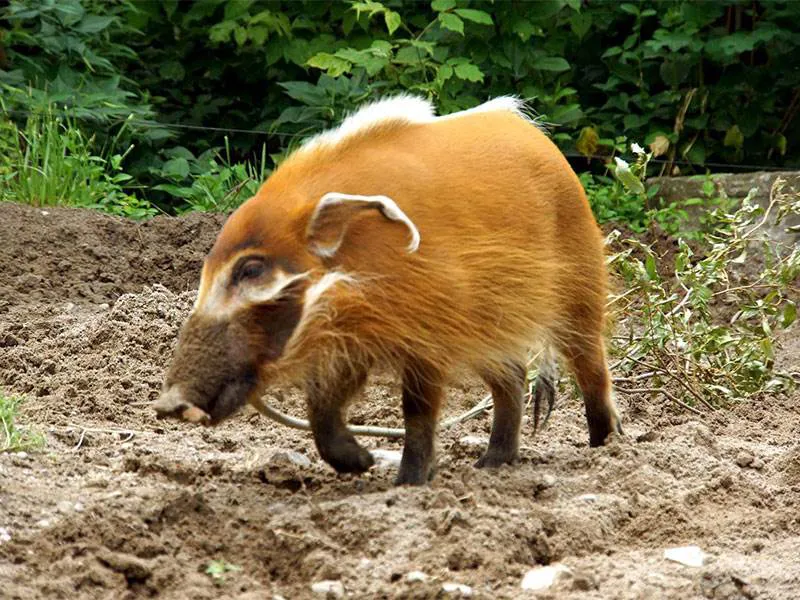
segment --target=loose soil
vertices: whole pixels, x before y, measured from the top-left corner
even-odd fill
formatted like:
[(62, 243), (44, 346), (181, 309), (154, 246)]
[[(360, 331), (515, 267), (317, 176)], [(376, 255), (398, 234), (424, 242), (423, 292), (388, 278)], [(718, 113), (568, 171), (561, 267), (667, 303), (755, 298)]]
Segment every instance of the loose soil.
[[(151, 410), (180, 325), (190, 310), (202, 260), (223, 220), (218, 216), (194, 215), (135, 223), (81, 210), (33, 208), (0, 204), (0, 390), (25, 398), (18, 421), (46, 435), (45, 450), (0, 454), (0, 591), (2, 598), (322, 598), (311, 584), (335, 579), (351, 598), (454, 598), (468, 591), (445, 591), (444, 583), (462, 583), (480, 598), (748, 598), (787, 599), (800, 597), (800, 396), (777, 396), (700, 416), (680, 412), (657, 397), (619, 397), (627, 434), (602, 448), (590, 449), (581, 404), (570, 386), (563, 386), (551, 424), (535, 438), (529, 423), (524, 427), (520, 465), (488, 472), (471, 467), (489, 437), (489, 415), (440, 433), (437, 477), (424, 488), (392, 487), (396, 465), (385, 459), (364, 476), (338, 476), (319, 459), (308, 434), (270, 422), (249, 410), (213, 430), (156, 420)], [(398, 386), (392, 376), (376, 375), (351, 415), (352, 422), (401, 426)], [(520, 584), (527, 570), (559, 562), (571, 570), (543, 592), (523, 591)], [(468, 379), (449, 391), (447, 417), (471, 407), (487, 393), (479, 381)], [(704, 566), (691, 567), (664, 559), (665, 548), (698, 544), (707, 555)], [(800, 372), (800, 341), (786, 336), (780, 362)], [(216, 581), (204, 571), (213, 559), (240, 567)], [(302, 415), (302, 397), (292, 392), (279, 408)], [(366, 438), (367, 447), (398, 451), (400, 443)]]

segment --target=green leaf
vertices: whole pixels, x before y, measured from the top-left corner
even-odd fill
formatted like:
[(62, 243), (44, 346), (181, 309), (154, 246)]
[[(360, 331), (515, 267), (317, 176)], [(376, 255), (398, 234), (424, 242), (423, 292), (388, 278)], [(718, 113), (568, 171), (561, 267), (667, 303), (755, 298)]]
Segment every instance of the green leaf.
[(351, 62), (340, 57), (326, 53), (319, 53), (309, 58), (306, 65), (323, 70), (331, 77), (338, 77), (345, 73), (350, 71), (352, 64)]
[(619, 6), (619, 9), (626, 13), (638, 16), (640, 12), (637, 6), (629, 3), (624, 3)]
[(727, 130), (722, 144), (727, 147), (733, 147), (740, 150), (743, 147), (744, 137), (738, 125), (734, 125)]
[(794, 323), (797, 317), (797, 307), (795, 303), (791, 300), (787, 300), (782, 313), (781, 321), (783, 328), (787, 328)]
[(564, 58), (558, 57), (543, 57), (535, 60), (531, 66), (533, 69), (546, 71), (559, 72), (569, 71), (570, 67), (569, 63)]
[(390, 35), (391, 35), (401, 26), (402, 22), (401, 16), (396, 11), (387, 10), (384, 14), (384, 18), (387, 29)]
[(658, 273), (655, 259), (652, 254), (648, 254), (645, 261), (645, 269), (649, 279), (652, 281), (658, 280)]
[(397, 64), (406, 65), (418, 65), (422, 63), (424, 55), (422, 50), (412, 46), (405, 46), (399, 50), (396, 54), (393, 62)]
[(611, 57), (616, 56), (622, 53), (622, 48), (620, 47), (612, 47), (608, 49), (601, 55), (601, 58), (607, 58)]
[(467, 62), (461, 62), (461, 63), (454, 65), (454, 72), (457, 78), (464, 80), (475, 82), (483, 81), (484, 75), (482, 71), (474, 64)]
[(438, 12), (442, 12), (450, 10), (456, 6), (456, 0), (432, 0), (431, 7), (434, 11)]
[(469, 21), (485, 25), (493, 25), (492, 17), (487, 13), (481, 10), (456, 8), (454, 12), (463, 19)]
[(458, 16), (451, 13), (440, 13), (438, 17), (441, 26), (446, 29), (456, 32), (463, 35), (464, 31), (463, 21)]
[(570, 19), (570, 24), (572, 32), (580, 39), (583, 39), (590, 29), (592, 24), (592, 17), (590, 13), (575, 13)]
[(114, 17), (91, 15), (86, 15), (81, 21), (75, 29), (81, 33), (90, 34), (97, 33), (105, 29), (114, 21)]
[(164, 174), (173, 179), (181, 180), (189, 176), (190, 170), (189, 164), (186, 158), (182, 157), (174, 158), (164, 163), (162, 170)]
[(178, 61), (172, 60), (162, 63), (159, 69), (159, 74), (165, 79), (175, 81), (179, 81), (183, 79), (185, 75), (185, 71), (182, 65)]
[(243, 27), (238, 26), (233, 30), (234, 39), (239, 47), (242, 47), (246, 43), (248, 35), (248, 31)]
[(526, 42), (536, 33), (537, 29), (528, 19), (518, 18), (514, 20), (512, 27), (512, 31), (519, 36), (522, 41)]

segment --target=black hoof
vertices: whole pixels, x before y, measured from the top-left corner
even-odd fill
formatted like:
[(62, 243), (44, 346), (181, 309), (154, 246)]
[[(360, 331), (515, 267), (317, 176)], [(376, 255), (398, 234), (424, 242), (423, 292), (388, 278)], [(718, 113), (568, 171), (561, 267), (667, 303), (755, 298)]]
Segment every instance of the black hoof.
[(498, 452), (490, 449), (480, 458), (475, 462), (474, 466), (477, 468), (497, 468), (507, 464), (512, 465), (518, 462), (518, 453)]
[(375, 460), (373, 456), (365, 449), (360, 446), (354, 439), (345, 439), (330, 445), (326, 452), (321, 451), (322, 458), (327, 462), (339, 473), (362, 473), (366, 471), (374, 464)]

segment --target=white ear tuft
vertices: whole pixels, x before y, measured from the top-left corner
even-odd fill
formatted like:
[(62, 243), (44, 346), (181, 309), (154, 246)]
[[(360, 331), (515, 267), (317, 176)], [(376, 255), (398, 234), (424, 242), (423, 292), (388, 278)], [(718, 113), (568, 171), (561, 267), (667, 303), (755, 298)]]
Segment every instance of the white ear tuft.
[[(408, 253), (412, 253), (418, 250), (420, 242), (420, 233), (416, 226), (391, 198), (381, 195), (366, 196), (331, 192), (324, 195), (320, 200), (309, 222), (307, 236), (312, 243), (312, 250), (317, 254), (324, 257), (334, 256), (342, 242), (348, 223), (349, 218), (356, 212), (366, 209), (378, 209), (386, 219), (402, 223), (410, 230), (411, 240), (407, 248)], [(317, 239), (326, 225), (334, 230), (334, 238), (326, 242)]]

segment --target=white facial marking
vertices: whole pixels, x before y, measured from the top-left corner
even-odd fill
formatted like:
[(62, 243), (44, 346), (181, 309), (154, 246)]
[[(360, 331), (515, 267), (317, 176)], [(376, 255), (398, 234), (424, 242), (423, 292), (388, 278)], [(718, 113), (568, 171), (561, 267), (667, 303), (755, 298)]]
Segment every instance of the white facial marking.
[[(379, 203), (381, 213), (390, 220), (404, 223), (411, 233), (411, 240), (407, 248), (408, 253), (417, 252), (420, 242), (420, 234), (416, 226), (391, 198), (382, 195), (366, 196), (331, 192), (324, 195), (319, 202), (310, 220), (312, 226), (321, 213), (328, 207), (339, 204), (352, 203), (362, 203), (366, 204)], [(341, 245), (342, 236), (335, 243), (326, 245), (316, 245), (314, 251), (319, 255), (325, 257), (333, 256)]]
[(308, 272), (289, 275), (281, 271), (277, 271), (273, 280), (268, 284), (260, 287), (254, 286), (249, 287), (244, 290), (242, 295), (244, 300), (248, 303), (253, 304), (263, 303), (276, 298), (281, 295), (285, 288), (295, 281), (308, 277)]

